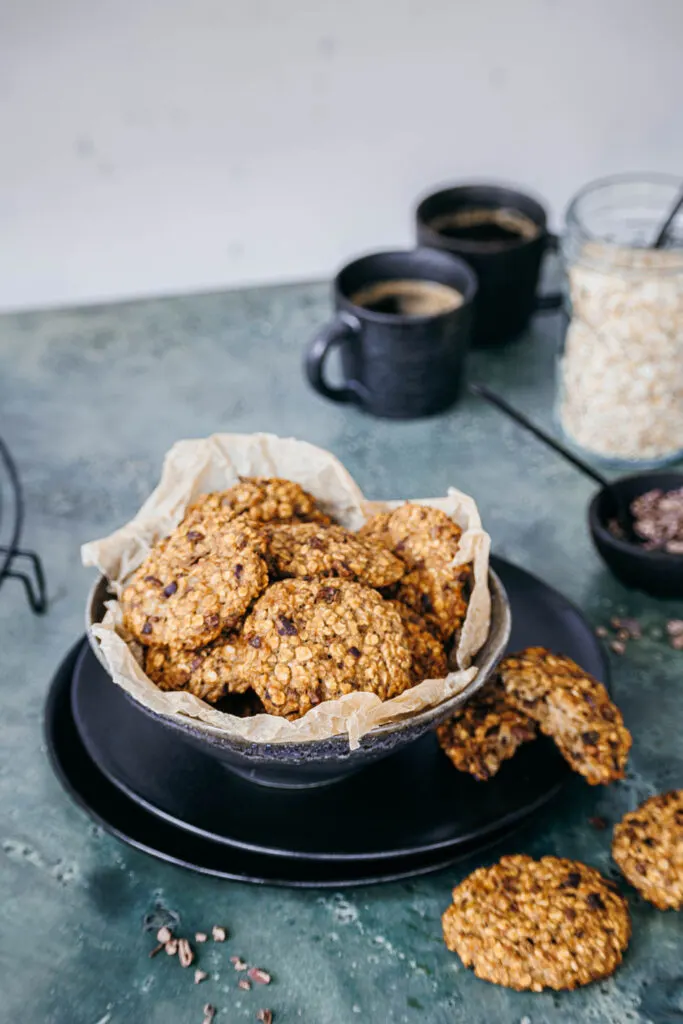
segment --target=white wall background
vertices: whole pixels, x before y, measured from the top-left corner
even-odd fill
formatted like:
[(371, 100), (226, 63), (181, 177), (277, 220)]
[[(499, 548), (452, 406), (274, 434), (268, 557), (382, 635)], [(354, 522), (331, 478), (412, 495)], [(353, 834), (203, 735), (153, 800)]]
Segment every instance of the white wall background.
[(448, 179), (491, 177), (525, 185), (547, 197), (557, 225), (568, 197), (583, 182), (602, 173), (644, 168), (683, 173), (683, 2), (677, 0), (4, 0), (0, 4), (0, 308), (20, 308), (329, 275), (346, 256), (371, 247), (410, 242), (412, 199), (430, 185)]

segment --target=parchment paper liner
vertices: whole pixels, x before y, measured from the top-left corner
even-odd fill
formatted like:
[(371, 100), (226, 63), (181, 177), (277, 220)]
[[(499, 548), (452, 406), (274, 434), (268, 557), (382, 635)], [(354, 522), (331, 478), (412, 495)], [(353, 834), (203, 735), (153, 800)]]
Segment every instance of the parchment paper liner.
[[(321, 704), (294, 722), (266, 714), (243, 719), (217, 710), (187, 692), (162, 692), (147, 678), (140, 665), (138, 644), (124, 640), (121, 609), (117, 600), (110, 601), (103, 622), (92, 627), (112, 678), (135, 699), (159, 715), (192, 717), (194, 725), (211, 733), (237, 736), (255, 743), (277, 743), (319, 740), (347, 732), (351, 750), (357, 747), (361, 737), (373, 728), (442, 702), (462, 690), (478, 673), (470, 661), (486, 640), (490, 624), (490, 597), (488, 588), (489, 536), (483, 529), (474, 499), (451, 487), (446, 497), (414, 500), (444, 510), (463, 529), (458, 564), (473, 563), (474, 583), (466, 617), (448, 676), (439, 680), (426, 680), (385, 703), (372, 693), (355, 693)], [(242, 476), (278, 476), (293, 480), (313, 494), (327, 512), (352, 531), (358, 529), (372, 513), (399, 506), (404, 501), (368, 502), (341, 463), (330, 453), (306, 442), (264, 434), (245, 435), (217, 434), (205, 439), (178, 441), (165, 456), (161, 480), (132, 521), (106, 538), (82, 546), (83, 565), (96, 566), (108, 577), (113, 592), (119, 597), (125, 579), (145, 558), (151, 545), (176, 527), (188, 505), (202, 493), (230, 488)]]

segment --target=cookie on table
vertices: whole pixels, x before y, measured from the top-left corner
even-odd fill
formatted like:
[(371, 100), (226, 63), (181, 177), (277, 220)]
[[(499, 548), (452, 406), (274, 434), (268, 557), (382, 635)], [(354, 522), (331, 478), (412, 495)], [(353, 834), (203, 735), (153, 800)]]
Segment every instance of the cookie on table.
[(369, 520), (358, 533), (365, 538), (383, 544), (404, 561), (408, 571), (391, 594), (422, 616), (433, 633), (445, 642), (449, 641), (462, 624), (467, 610), (468, 595), (472, 571), (470, 564), (457, 565), (462, 530), (445, 512), (429, 507), (407, 503), (391, 513), (380, 513)]
[(237, 635), (220, 638), (200, 650), (189, 650), (160, 647), (147, 648), (145, 655), (145, 671), (150, 678), (162, 691), (186, 691), (210, 703), (215, 703), (228, 693), (245, 692), (247, 688), (246, 681), (235, 672)]
[(272, 573), (279, 578), (294, 577), (308, 579), (324, 577), (336, 577), (363, 583), (371, 587), (382, 588), (396, 583), (405, 572), (405, 565), (383, 546), (373, 544), (340, 526), (325, 526), (315, 523), (274, 524), (267, 529), (269, 559)]
[(660, 909), (683, 909), (683, 788), (649, 798), (634, 811), (626, 814), (614, 829), (612, 849), (613, 858), (626, 878), (643, 897)]
[(402, 621), (411, 655), (411, 683), (415, 685), (427, 679), (442, 679), (448, 674), (447, 656), (443, 644), (431, 634), (424, 620), (415, 612), (399, 601), (387, 602), (397, 611)]
[(438, 743), (457, 769), (470, 774), (479, 781), (485, 781), (493, 777), (499, 770), (503, 762), (513, 756), (521, 744), (534, 740), (537, 735), (536, 724), (530, 717), (512, 706), (506, 698), (504, 689), (498, 680), (486, 685), (449, 719), (437, 728)]
[(623, 777), (632, 738), (617, 707), (611, 700), (604, 686), (584, 671), (569, 657), (554, 654), (542, 647), (531, 647), (504, 660), (499, 667), (499, 676), (509, 703), (538, 722), (542, 732), (552, 737), (561, 753), (573, 769), (582, 775), (591, 784), (605, 784)]
[(206, 517), (202, 526), (181, 523), (171, 535), (153, 548), (145, 561), (134, 574), (122, 594), (121, 603), (126, 627), (144, 646), (163, 646), (196, 650), (213, 641), (224, 631), (234, 629), (253, 601), (268, 585), (268, 572), (264, 557), (265, 541), (260, 530), (245, 520), (226, 522), (215, 515)]
[(191, 522), (208, 514), (218, 512), (232, 518), (243, 515), (258, 523), (283, 522), (315, 522), (326, 525), (332, 520), (320, 509), (315, 498), (295, 482), (279, 478), (240, 478), (240, 483), (225, 491), (209, 493), (201, 496), (188, 510), (186, 519)]
[(337, 698), (355, 691), (373, 691), (382, 701), (397, 695), (410, 686), (411, 656), (400, 616), (377, 592), (361, 584), (333, 579), (314, 581), (290, 579), (272, 585), (258, 601), (244, 623), (241, 644), (243, 651), (241, 670), (262, 701), (268, 713), (293, 718), (299, 717), (323, 701)]
[(524, 855), (505, 856), (494, 866), (477, 869), (453, 890), (453, 902), (442, 917), (445, 942), (479, 978), (517, 990), (572, 989), (609, 976), (621, 962), (631, 934), (630, 918), (626, 901), (598, 871), (579, 862), (550, 856), (536, 860)]

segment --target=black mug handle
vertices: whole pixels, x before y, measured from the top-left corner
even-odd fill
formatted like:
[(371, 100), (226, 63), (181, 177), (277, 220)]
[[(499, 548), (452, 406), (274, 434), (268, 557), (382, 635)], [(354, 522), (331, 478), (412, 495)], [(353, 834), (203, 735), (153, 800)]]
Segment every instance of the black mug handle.
[(340, 403), (358, 402), (365, 397), (365, 389), (359, 382), (352, 380), (346, 381), (342, 387), (331, 386), (325, 379), (324, 370), (326, 358), (332, 349), (347, 343), (360, 333), (361, 327), (360, 321), (355, 317), (340, 311), (332, 321), (325, 326), (310, 344), (305, 359), (305, 369), (310, 384), (317, 392), (327, 398)]
[[(564, 297), (562, 292), (551, 292), (546, 294), (536, 296), (535, 305), (535, 310), (540, 313), (556, 311), (562, 307)], [(559, 251), (560, 241), (558, 236), (553, 233), (548, 232), (546, 236), (546, 245), (545, 252), (557, 253)]]

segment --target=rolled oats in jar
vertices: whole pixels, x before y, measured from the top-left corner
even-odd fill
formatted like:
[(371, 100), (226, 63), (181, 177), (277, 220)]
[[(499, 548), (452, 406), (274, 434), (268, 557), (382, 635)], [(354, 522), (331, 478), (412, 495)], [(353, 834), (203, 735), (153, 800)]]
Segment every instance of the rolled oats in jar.
[(560, 367), (559, 418), (567, 438), (588, 452), (614, 462), (662, 463), (679, 457), (683, 450), (683, 215), (673, 223), (665, 248), (650, 248), (683, 184), (675, 178), (651, 176), (604, 179), (585, 188), (569, 206), (563, 250), (567, 271), (571, 312)]

